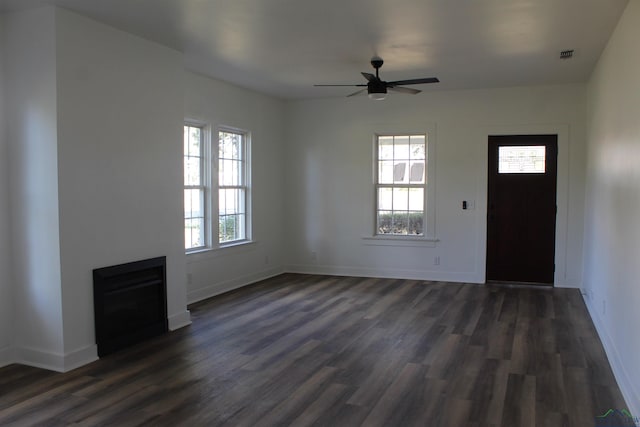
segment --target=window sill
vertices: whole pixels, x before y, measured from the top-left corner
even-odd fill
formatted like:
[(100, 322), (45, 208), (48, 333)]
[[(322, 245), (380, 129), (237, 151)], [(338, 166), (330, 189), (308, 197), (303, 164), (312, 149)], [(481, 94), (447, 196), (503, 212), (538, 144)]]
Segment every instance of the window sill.
[(418, 236), (386, 236), (378, 235), (376, 236), (366, 236), (362, 238), (364, 240), (364, 244), (370, 246), (385, 246), (408, 247), (435, 247), (439, 239), (430, 237)]
[(228, 243), (218, 247), (210, 248), (206, 248), (199, 250), (191, 251), (186, 253), (188, 263), (191, 261), (196, 261), (204, 259), (210, 259), (225, 256), (239, 254), (250, 251), (258, 242), (251, 240), (244, 240), (242, 241)]

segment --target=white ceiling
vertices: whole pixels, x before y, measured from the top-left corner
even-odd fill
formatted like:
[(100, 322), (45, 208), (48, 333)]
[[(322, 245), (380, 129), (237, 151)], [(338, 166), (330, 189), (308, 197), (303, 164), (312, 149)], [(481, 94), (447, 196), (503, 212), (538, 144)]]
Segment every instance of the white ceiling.
[[(373, 72), (368, 60), (376, 53), (386, 61), (379, 73), (385, 81), (437, 76), (442, 83), (413, 87), (425, 90), (463, 89), (580, 82), (586, 81), (629, 0), (245, 0), (0, 0), (0, 12), (48, 4), (53, 4), (182, 51), (187, 69), (282, 98), (289, 99), (341, 96), (353, 92), (353, 88), (316, 88), (314, 83), (364, 83), (360, 71)], [(575, 48), (574, 58), (567, 60), (559, 59), (559, 51)]]

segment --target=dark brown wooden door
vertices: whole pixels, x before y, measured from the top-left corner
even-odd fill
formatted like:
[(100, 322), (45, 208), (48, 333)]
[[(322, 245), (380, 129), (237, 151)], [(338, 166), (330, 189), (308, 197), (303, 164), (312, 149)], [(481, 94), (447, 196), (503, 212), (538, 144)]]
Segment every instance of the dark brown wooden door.
[(544, 284), (553, 285), (554, 277), (556, 206), (557, 160), (557, 135), (509, 135), (509, 136), (489, 136), (489, 147), (487, 249), (486, 280), (493, 281)]

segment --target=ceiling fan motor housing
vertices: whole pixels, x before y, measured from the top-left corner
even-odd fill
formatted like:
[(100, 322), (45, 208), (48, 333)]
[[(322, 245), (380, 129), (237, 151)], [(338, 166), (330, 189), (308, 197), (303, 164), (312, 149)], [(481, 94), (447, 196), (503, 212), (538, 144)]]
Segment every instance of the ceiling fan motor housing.
[(386, 94), (387, 92), (387, 83), (379, 80), (372, 80), (374, 81), (369, 81), (367, 85), (368, 91), (369, 94), (376, 93), (381, 93)]

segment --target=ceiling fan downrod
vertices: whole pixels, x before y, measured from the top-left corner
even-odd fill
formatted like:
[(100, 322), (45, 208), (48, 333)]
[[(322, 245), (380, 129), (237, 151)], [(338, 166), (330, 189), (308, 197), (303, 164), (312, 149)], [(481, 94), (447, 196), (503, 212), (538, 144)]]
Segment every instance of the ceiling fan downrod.
[(375, 56), (371, 59), (371, 65), (375, 68), (376, 72), (376, 78), (380, 79), (379, 78), (379, 69), (383, 64), (384, 62), (381, 57)]

